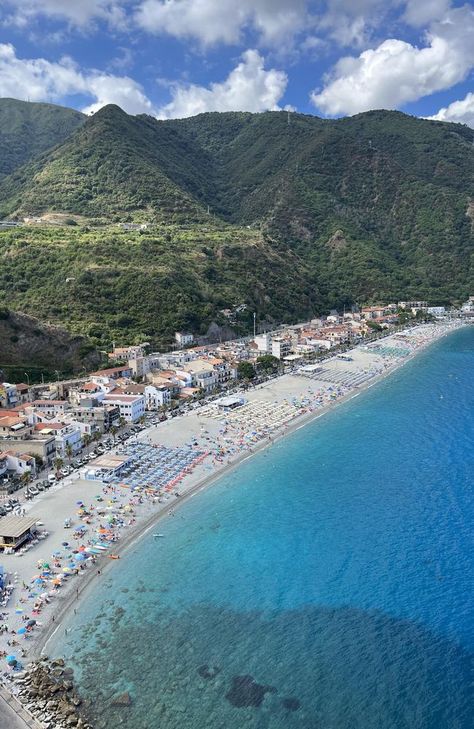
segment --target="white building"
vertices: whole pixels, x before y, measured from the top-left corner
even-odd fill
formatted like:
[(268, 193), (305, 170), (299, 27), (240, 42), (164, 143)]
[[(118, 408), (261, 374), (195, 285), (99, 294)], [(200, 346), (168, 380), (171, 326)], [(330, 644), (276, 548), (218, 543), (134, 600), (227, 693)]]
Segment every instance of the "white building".
[(267, 353), (271, 353), (272, 349), (272, 341), (270, 333), (265, 333), (255, 337), (254, 341), (257, 346), (259, 352)]
[(46, 422), (36, 423), (35, 430), (47, 435), (55, 436), (56, 454), (61, 457), (66, 457), (70, 448), (72, 456), (77, 453), (82, 449), (82, 437), (81, 430), (77, 425), (69, 423), (60, 423), (56, 422), (50, 423)]
[(125, 419), (128, 422), (136, 422), (145, 414), (145, 399), (144, 395), (127, 395), (110, 393), (104, 396), (104, 404), (109, 404), (118, 405), (120, 412), (120, 417)]
[(184, 332), (175, 332), (175, 339), (177, 343), (181, 346), (188, 346), (194, 342), (194, 336), (192, 333)]
[(167, 405), (171, 402), (171, 392), (170, 388), (164, 385), (159, 385), (147, 384), (144, 392), (147, 410), (156, 410), (160, 407)]
[(292, 348), (292, 344), (290, 339), (282, 338), (273, 338), (272, 345), (271, 354), (278, 359), (282, 359), (290, 354)]

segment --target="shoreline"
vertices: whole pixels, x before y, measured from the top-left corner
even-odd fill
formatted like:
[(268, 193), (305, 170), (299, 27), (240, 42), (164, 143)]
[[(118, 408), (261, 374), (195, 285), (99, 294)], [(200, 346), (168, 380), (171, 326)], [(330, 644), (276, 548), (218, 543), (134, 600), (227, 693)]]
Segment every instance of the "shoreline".
[[(197, 494), (213, 485), (221, 478), (227, 475), (247, 460), (327, 414), (339, 406), (351, 401), (374, 386), (379, 384), (399, 370), (441, 339), (461, 329), (463, 327), (451, 327), (417, 348), (402, 360), (395, 360), (393, 364), (367, 381), (316, 411), (308, 412), (291, 420), (268, 438), (259, 442), (248, 452), (242, 452), (230, 462), (215, 470), (212, 474), (203, 476), (170, 504), (158, 509), (144, 520), (139, 522), (135, 528), (120, 541), (113, 553), (122, 557), (171, 511), (174, 511)], [(96, 570), (84, 574), (76, 595), (71, 589), (64, 595), (60, 610), (55, 613), (55, 624), (50, 623), (32, 647), (31, 660), (36, 660), (46, 655), (48, 644), (62, 628), (62, 621), (68, 611), (74, 606), (79, 606), (95, 584), (95, 579), (98, 575)], [(105, 577), (115, 562), (104, 557), (98, 564), (101, 570), (100, 577)], [(260, 388), (265, 388), (266, 382)]]
[[(214, 467), (212, 473), (203, 473), (201, 466), (188, 476), (179, 487), (180, 496), (162, 504), (151, 504), (151, 514), (137, 513), (137, 522), (129, 531), (122, 533), (120, 540), (114, 547), (114, 555), (122, 556), (141, 539), (166, 515), (237, 468), (241, 463), (330, 412), (336, 407), (353, 399), (391, 375), (439, 340), (466, 326), (457, 324), (445, 325), (424, 325), (401, 333), (414, 343), (412, 350), (404, 357), (395, 357), (387, 364), (376, 351), (363, 350), (364, 356), (378, 357), (384, 366), (361, 383), (335, 399), (329, 400), (322, 406), (293, 416), (280, 427), (250, 446), (246, 445), (238, 451)], [(99, 556), (95, 565), (87, 564), (87, 569), (80, 573), (82, 577), (81, 581), (68, 578), (52, 605), (48, 605), (42, 618), (41, 632), (34, 631), (27, 645), (27, 661), (37, 660), (47, 653), (48, 645), (64, 627), (64, 620), (73, 609), (80, 608), (82, 602), (93, 587), (97, 576), (106, 576), (113, 560)], [(274, 380), (270, 380), (246, 395), (266, 393), (269, 397), (274, 395), (285, 378), (290, 378), (288, 387), (310, 392), (314, 381), (298, 375), (284, 375)], [(173, 421), (167, 421), (153, 431), (158, 443), (167, 435), (173, 439)], [(77, 481), (70, 486), (64, 485), (57, 487), (66, 493), (77, 488)], [(181, 430), (186, 431), (186, 419), (191, 416), (176, 419)], [(361, 353), (363, 348), (359, 345), (347, 354)], [(196, 420), (202, 430), (202, 416), (198, 410)], [(342, 363), (341, 367), (351, 371), (352, 363)], [(397, 334), (383, 339), (381, 346), (387, 346), (387, 342)], [(102, 485), (97, 482), (91, 482), (98, 491)], [(423, 332), (428, 330), (432, 333), (423, 339)], [(421, 339), (420, 343), (414, 342), (418, 332)], [(71, 493), (69, 499), (76, 501)], [(143, 430), (144, 438), (149, 433)], [(48, 552), (52, 552), (52, 547), (48, 546)], [(283, 389), (283, 396), (289, 392)], [(331, 390), (326, 382), (326, 390)], [(214, 445), (219, 440), (216, 435)], [(391, 341), (393, 347), (398, 343)], [(9, 685), (3, 682), (8, 690)], [(191, 438), (199, 438), (194, 434)]]

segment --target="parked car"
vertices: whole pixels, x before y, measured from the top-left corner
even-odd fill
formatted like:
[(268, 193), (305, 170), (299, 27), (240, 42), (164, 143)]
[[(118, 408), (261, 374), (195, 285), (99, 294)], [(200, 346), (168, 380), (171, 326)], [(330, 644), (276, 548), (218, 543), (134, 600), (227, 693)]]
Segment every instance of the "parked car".
[(7, 511), (2, 507), (0, 507), (0, 518), (1, 516), (5, 516), (7, 515)]
[(56, 477), (55, 474), (51, 473), (49, 474), (48, 475), (47, 479), (51, 484), (54, 483), (56, 481)]

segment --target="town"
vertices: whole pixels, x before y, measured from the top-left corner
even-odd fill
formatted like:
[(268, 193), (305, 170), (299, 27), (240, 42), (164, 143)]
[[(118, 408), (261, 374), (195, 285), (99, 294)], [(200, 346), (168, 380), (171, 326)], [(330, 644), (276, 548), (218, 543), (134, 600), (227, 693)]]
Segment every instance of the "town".
[(332, 312), (326, 316), (242, 339), (196, 347), (193, 333), (175, 332), (176, 349), (166, 353), (148, 353), (146, 344), (115, 347), (108, 355), (110, 366), (77, 378), (41, 384), (0, 382), (0, 500), (0, 516), (16, 506), (10, 495), (22, 486), (27, 487), (26, 496), (38, 493), (38, 485), (27, 486), (44, 473), (43, 488), (104, 453), (105, 449), (129, 438), (133, 433), (183, 411), (200, 407), (207, 400), (220, 398), (224, 406), (231, 405), (232, 396), (237, 390), (281, 373), (291, 371), (342, 352), (349, 347), (393, 332), (396, 327), (435, 318), (474, 316), (474, 297), (470, 297), (460, 310), (448, 311), (443, 307), (431, 307), (424, 301), (409, 301), (371, 306), (348, 312)]

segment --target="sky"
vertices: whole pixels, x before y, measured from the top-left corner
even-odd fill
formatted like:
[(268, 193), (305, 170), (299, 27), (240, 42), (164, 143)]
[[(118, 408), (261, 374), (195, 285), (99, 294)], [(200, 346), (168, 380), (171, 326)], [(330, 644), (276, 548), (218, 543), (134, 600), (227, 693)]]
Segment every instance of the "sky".
[(163, 119), (187, 117), (206, 111), (259, 111), (285, 109), (331, 118), (377, 109), (397, 109), (414, 115), (474, 125), (474, 5), (456, 0), (0, 0), (0, 96), (61, 104), (92, 113), (107, 103), (115, 103), (131, 114), (147, 113)]

